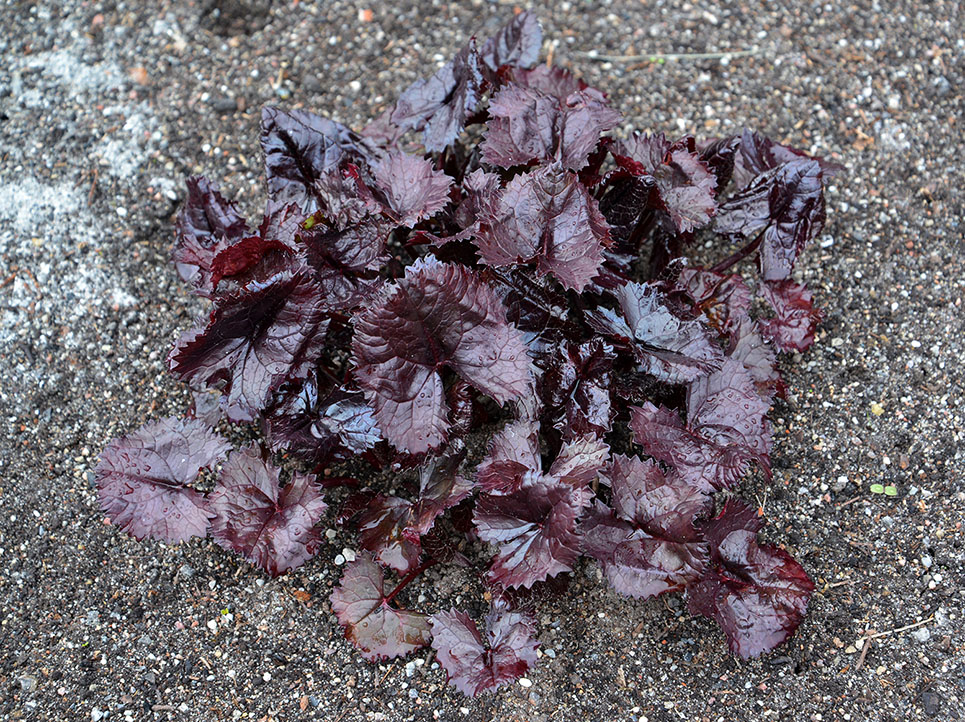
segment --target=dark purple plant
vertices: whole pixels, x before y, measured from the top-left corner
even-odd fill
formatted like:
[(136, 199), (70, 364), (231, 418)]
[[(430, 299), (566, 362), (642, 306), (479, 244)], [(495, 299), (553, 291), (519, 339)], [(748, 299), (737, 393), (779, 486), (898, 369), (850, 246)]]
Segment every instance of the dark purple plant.
[[(212, 304), (204, 319), (182, 335), (169, 356), (169, 369), (197, 392), (193, 418), (157, 421), (107, 445), (95, 473), (102, 509), (124, 532), (171, 543), (207, 536), (275, 576), (312, 560), (322, 543), (316, 525), (327, 509), (322, 488), (353, 484), (334, 523), (356, 527), (363, 552), (347, 566), (330, 602), (347, 638), (371, 661), (401, 656), (431, 643), (452, 684), (472, 696), (517, 679), (536, 662), (536, 623), (517, 603), (527, 590), (574, 571), (583, 556), (596, 560), (614, 591), (637, 598), (682, 592), (692, 613), (718, 621), (732, 651), (745, 658), (769, 651), (789, 638), (803, 618), (813, 585), (801, 565), (782, 549), (758, 543), (759, 511), (728, 495), (753, 468), (770, 478), (771, 429), (766, 415), (783, 388), (775, 354), (808, 349), (821, 316), (808, 289), (790, 276), (796, 259), (825, 224), (824, 180), (837, 166), (751, 132), (704, 141), (634, 133), (622, 140), (607, 135), (621, 120), (604, 95), (561, 69), (537, 64), (542, 34), (533, 15), (522, 13), (490, 39), (470, 42), (443, 68), (405, 90), (397, 103), (361, 133), (302, 110), (264, 109), (261, 127), (269, 201), (261, 223), (249, 223), (208, 179), (191, 177), (177, 227), (174, 261), (183, 281)], [(492, 556), (480, 578), (493, 607), (481, 626), (464, 611), (406, 610), (404, 588), (435, 564), (469, 565), (483, 544)], [(231, 446), (208, 425), (257, 421), (264, 443), (227, 453)], [(686, 260), (696, 239), (725, 257), (705, 269)], [(218, 473), (212, 492), (195, 482), (204, 467)], [(466, 448), (489, 444), (483, 460), (473, 465)], [(338, 463), (352, 459), (355, 479), (340, 478)], [(220, 414), (210, 403), (210, 392), (220, 393)]]

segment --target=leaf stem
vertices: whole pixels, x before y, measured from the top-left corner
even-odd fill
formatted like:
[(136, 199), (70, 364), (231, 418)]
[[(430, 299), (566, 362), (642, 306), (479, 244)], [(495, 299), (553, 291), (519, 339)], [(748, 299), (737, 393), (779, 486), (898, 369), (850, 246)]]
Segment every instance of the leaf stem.
[(753, 241), (740, 249), (730, 256), (724, 259), (708, 270), (716, 273), (722, 273), (729, 269), (729, 268), (750, 255), (759, 248), (764, 236), (763, 229)]
[(435, 559), (430, 559), (409, 572), (403, 577), (395, 588), (383, 599), (383, 603), (387, 605), (411, 582), (422, 573), (433, 565), (437, 563)]

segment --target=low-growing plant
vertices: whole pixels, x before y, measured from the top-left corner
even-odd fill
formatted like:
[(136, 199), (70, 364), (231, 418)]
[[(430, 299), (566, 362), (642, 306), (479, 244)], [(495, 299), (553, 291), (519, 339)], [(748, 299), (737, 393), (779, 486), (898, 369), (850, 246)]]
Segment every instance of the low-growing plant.
[[(824, 180), (835, 166), (752, 132), (702, 141), (632, 133), (621, 139), (608, 134), (622, 119), (603, 93), (557, 67), (538, 63), (542, 35), (535, 17), (523, 12), (485, 42), (473, 39), (439, 71), (407, 88), (396, 103), (360, 133), (302, 110), (263, 109), (261, 127), (268, 191), (267, 211), (256, 228), (206, 178), (192, 178), (177, 221), (174, 263), (184, 282), (212, 304), (208, 316), (182, 335), (168, 357), (170, 371), (197, 391), (219, 390), (221, 407), (157, 421), (107, 445), (95, 472), (100, 502), (109, 519), (135, 537), (174, 543), (207, 535), (274, 577), (310, 561), (319, 550), (324, 489), (343, 485), (336, 525), (355, 525), (362, 551), (347, 563), (330, 604), (347, 637), (368, 661), (385, 660), (432, 645), (452, 684), (468, 695), (490, 690), (523, 675), (538, 657), (532, 589), (572, 572), (582, 555), (594, 559), (614, 591), (640, 599), (681, 592), (690, 611), (718, 622), (733, 653), (746, 658), (769, 651), (789, 638), (801, 621), (814, 586), (801, 565), (782, 549), (758, 542), (762, 513), (729, 493), (753, 467), (769, 478), (772, 437), (766, 414), (783, 388), (775, 353), (806, 350), (820, 318), (810, 291), (790, 277), (798, 254), (825, 224)], [(417, 610), (400, 606), (399, 592), (436, 563), (478, 568), (480, 594), (492, 607), (482, 620), (456, 609)], [(235, 449), (211, 427), (215, 423), (256, 424), (265, 443)], [(696, 240), (725, 257), (707, 268), (690, 265), (685, 256)], [(732, 270), (746, 258), (757, 262), (754, 281)], [(203, 468), (219, 469), (212, 491), (197, 483)]]

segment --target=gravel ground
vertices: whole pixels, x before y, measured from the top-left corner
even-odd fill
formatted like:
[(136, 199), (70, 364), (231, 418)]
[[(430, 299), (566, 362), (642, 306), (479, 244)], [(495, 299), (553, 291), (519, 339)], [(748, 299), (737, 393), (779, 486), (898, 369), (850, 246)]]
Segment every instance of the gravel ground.
[[(200, 171), (222, 182), (247, 210), (260, 212), (263, 192), (257, 141), (258, 109), (266, 103), (303, 106), (358, 127), (460, 46), (475, 29), (489, 30), (507, 19), (514, 4), (501, 2), (165, 2), (3, 3), (0, 12), (0, 386), (0, 718), (46, 720), (728, 720), (954, 720), (965, 715), (963, 412), (963, 147), (965, 42), (959, 1), (813, 3), (535, 2), (556, 60), (607, 91), (631, 127), (703, 135), (730, 133), (746, 125), (843, 163), (848, 170), (830, 185), (828, 228), (798, 269), (827, 311), (819, 342), (785, 367), (790, 396), (775, 408), (775, 484), (747, 480), (741, 492), (766, 507), (770, 538), (786, 543), (818, 583), (809, 616), (789, 645), (748, 664), (730, 657), (713, 624), (686, 616), (677, 600), (637, 603), (609, 593), (592, 564), (578, 568), (569, 592), (541, 607), (542, 659), (529, 681), (471, 702), (454, 693), (426, 651), (392, 664), (366, 664), (341, 637), (326, 601), (339, 571), (332, 561), (353, 538), (333, 529), (317, 561), (287, 578), (270, 581), (207, 541), (173, 547), (132, 541), (104, 522), (90, 484), (95, 457), (110, 438), (186, 407), (187, 395), (162, 368), (168, 345), (201, 308), (181, 287), (168, 260), (172, 223), (185, 176)], [(758, 54), (730, 59), (603, 62), (585, 52), (617, 55), (757, 49)], [(443, 570), (421, 584), (429, 609), (459, 601), (464, 578)], [(896, 497), (872, 494), (872, 483), (895, 485)], [(881, 633), (865, 647), (856, 642), (868, 629)]]

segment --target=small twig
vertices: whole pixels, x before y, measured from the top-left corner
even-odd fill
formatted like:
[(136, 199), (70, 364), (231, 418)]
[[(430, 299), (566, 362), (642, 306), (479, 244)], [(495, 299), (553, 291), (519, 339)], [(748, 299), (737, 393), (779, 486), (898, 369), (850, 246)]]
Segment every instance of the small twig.
[(92, 205), (97, 188), (98, 173), (98, 169), (95, 167), (92, 172), (92, 176), (88, 194), (87, 203), (88, 207)]
[(837, 582), (830, 584), (826, 584), (825, 588), (830, 589), (849, 584), (853, 584), (853, 580), (845, 580)]
[(759, 47), (745, 50), (705, 53), (664, 53), (621, 55), (610, 55), (600, 54), (595, 51), (574, 51), (577, 55), (601, 62), (625, 62), (671, 60), (689, 60), (718, 59), (758, 55), (764, 52)]
[(854, 671), (856, 672), (860, 670), (863, 666), (869, 650), (871, 646), (872, 642), (872, 637), (868, 635), (865, 639), (859, 659), (855, 666)]
[(883, 632), (875, 633), (859, 639), (855, 641), (855, 646), (863, 640), (861, 639), (869, 640), (903, 632), (923, 625), (933, 620), (935, 615), (933, 615), (923, 620), (909, 625), (908, 625)]
[(389, 667), (384, 676), (379, 680), (378, 680), (374, 686), (377, 688), (383, 683), (395, 667), (395, 663), (392, 663)]

